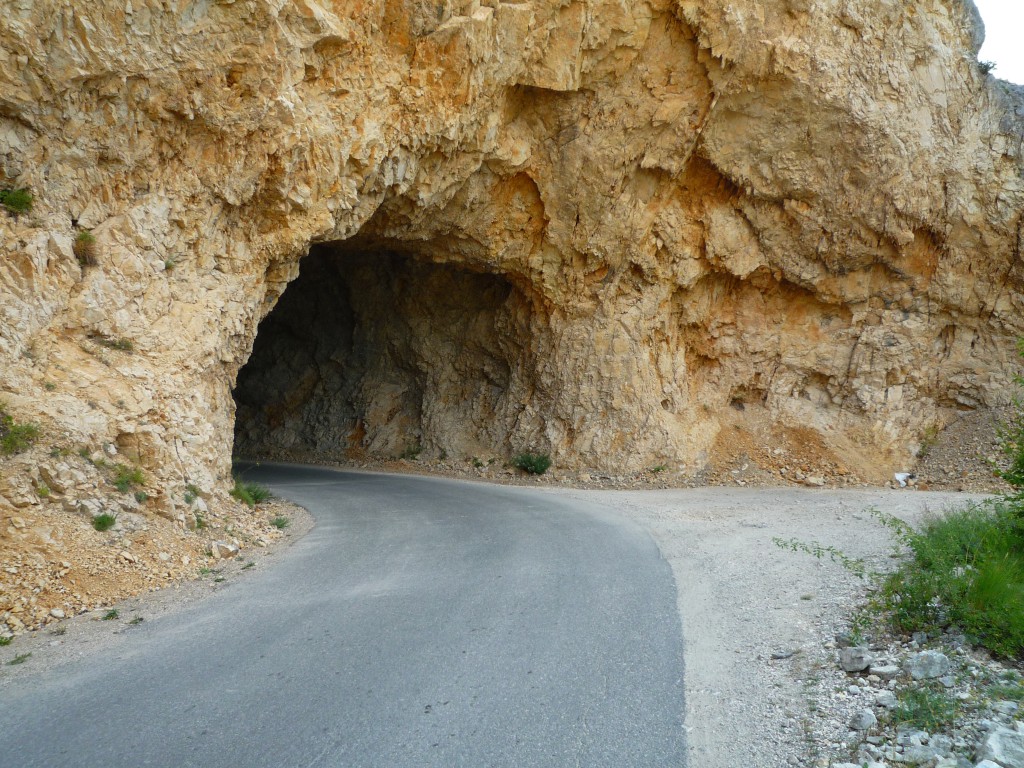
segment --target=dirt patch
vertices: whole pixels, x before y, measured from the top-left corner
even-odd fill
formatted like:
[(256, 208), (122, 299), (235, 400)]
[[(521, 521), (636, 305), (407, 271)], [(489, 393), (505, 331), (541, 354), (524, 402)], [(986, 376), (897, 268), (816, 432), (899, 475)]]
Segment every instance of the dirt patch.
[[(73, 616), (99, 611), (127, 598), (188, 582), (221, 561), (213, 554), (215, 541), (239, 548), (240, 552), (264, 550), (282, 539), (282, 531), (272, 522), (278, 517), (293, 522), (308, 519), (308, 513), (288, 503), (272, 499), (252, 509), (227, 498), (211, 494), (190, 497), (188, 518), (169, 519), (158, 489), (149, 489), (152, 499), (140, 483), (136, 493), (124, 493), (111, 486), (109, 475), (98, 461), (78, 456), (50, 460), (28, 454), (6, 462), (3, 468), (6, 493), (0, 499), (0, 638), (35, 630)], [(109, 528), (97, 531), (96, 519), (106, 515)]]
[(1009, 464), (998, 437), (999, 425), (1013, 418), (1013, 406), (998, 409), (964, 412), (943, 429), (931, 431), (924, 436), (916, 469), (919, 483), (936, 490), (970, 491), (1003, 493), (1010, 490), (1010, 486), (995, 473)]

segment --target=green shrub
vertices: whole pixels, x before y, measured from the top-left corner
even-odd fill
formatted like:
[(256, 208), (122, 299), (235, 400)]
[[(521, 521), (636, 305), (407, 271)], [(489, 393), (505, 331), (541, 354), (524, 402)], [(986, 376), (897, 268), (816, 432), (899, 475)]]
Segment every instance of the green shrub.
[(0, 637), (0, 647), (6, 646), (10, 644), (13, 640), (13, 636), (4, 636)]
[(149, 497), (146, 492), (141, 490), (137, 490), (134, 494), (135, 501), (141, 504), (147, 502)]
[(102, 620), (108, 621), (115, 620), (119, 618), (119, 613), (117, 609), (111, 609), (102, 616)]
[(188, 483), (185, 487), (184, 500), (186, 504), (191, 505), (200, 497), (201, 493), (200, 489), (194, 483)]
[(119, 463), (115, 468), (115, 473), (111, 482), (120, 492), (125, 493), (129, 492), (133, 487), (144, 483), (144, 476), (140, 468), (134, 467), (129, 467)]
[(909, 560), (886, 579), (882, 592), (883, 604), (891, 613), (895, 625), (906, 632), (955, 624), (997, 654), (1012, 657), (1024, 656), (1024, 495), (1016, 495), (951, 511), (926, 523), (918, 531), (905, 526), (897, 535), (909, 550)]
[(234, 488), (230, 491), (230, 495), (252, 508), (257, 504), (272, 498), (271, 492), (265, 487), (255, 483), (246, 482), (236, 477)]
[(102, 513), (92, 518), (92, 524), (95, 530), (102, 532), (109, 530), (116, 524), (117, 517), (108, 513)]
[(30, 191), (26, 189), (7, 189), (5, 190), (0, 190), (0, 204), (11, 213), (20, 214), (26, 213), (31, 210), (33, 203), (33, 197)]
[(540, 475), (545, 473), (550, 467), (552, 463), (550, 457), (546, 454), (536, 454), (528, 452), (517, 454), (513, 459), (513, 465), (531, 475)]
[(4, 455), (13, 455), (27, 450), (40, 435), (40, 431), (37, 425), (29, 423), (17, 423), (6, 411), (6, 404), (0, 400), (0, 452)]
[(280, 530), (286, 529), (290, 523), (289, 519), (283, 516), (279, 516), (274, 518), (270, 521), (273, 526)]

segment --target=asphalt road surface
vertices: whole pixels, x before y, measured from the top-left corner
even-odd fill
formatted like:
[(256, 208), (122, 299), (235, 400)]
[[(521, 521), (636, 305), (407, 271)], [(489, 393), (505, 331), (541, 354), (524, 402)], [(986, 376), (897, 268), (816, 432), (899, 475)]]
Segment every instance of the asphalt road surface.
[(683, 652), (673, 573), (647, 532), (603, 504), (538, 491), (435, 479), (353, 473), (314, 468), (265, 465), (246, 474), (312, 511), (318, 525), (270, 567), (186, 608), (138, 626), (129, 650), (116, 658), (92, 655), (20, 680), (0, 690), (0, 765), (11, 768), (144, 766), (393, 768), (434, 766), (611, 767), (685, 765)]

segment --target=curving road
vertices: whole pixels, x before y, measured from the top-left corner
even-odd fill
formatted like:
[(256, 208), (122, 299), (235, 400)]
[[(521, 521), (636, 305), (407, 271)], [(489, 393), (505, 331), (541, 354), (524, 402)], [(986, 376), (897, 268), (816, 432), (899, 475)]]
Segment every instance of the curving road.
[(297, 466), (265, 465), (246, 474), (312, 511), (318, 524), (274, 565), (190, 607), (139, 625), (126, 658), (90, 657), (19, 680), (0, 690), (0, 764), (14, 766), (139, 766), (396, 768), (513, 766), (520, 767), (676, 766), (685, 764), (681, 630), (672, 571), (646, 531), (598, 503), (538, 491), (433, 479), (353, 473)]

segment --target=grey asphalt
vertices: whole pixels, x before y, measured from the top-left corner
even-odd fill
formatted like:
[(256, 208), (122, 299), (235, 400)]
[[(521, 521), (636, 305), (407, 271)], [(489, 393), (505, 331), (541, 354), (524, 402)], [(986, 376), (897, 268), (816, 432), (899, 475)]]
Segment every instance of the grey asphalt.
[(685, 765), (682, 635), (672, 571), (646, 532), (608, 508), (542, 491), (417, 477), (364, 474), (282, 465), (248, 468), (245, 474), (312, 511), (318, 524), (274, 564), (187, 608), (138, 626), (130, 650), (119, 659), (84, 658), (11, 684), (0, 691), (0, 765), (7, 767), (222, 766), (422, 768), (426, 766), (612, 767)]

